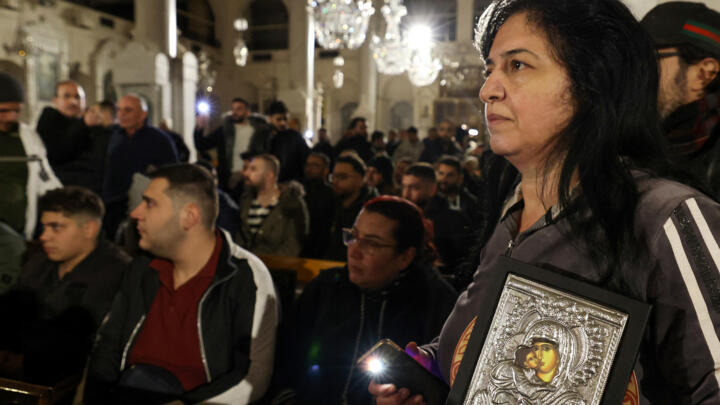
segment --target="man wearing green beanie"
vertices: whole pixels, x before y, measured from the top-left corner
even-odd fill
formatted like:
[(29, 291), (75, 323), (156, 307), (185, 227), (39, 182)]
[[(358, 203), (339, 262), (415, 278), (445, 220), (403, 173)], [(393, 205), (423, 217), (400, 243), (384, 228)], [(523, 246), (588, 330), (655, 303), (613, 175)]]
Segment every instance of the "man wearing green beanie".
[(48, 190), (62, 186), (54, 174), (46, 158), (46, 152), (43, 142), (34, 130), (25, 124), (19, 122), (24, 100), (24, 91), (22, 85), (14, 78), (5, 72), (0, 72), (0, 197), (0, 220), (28, 239), (32, 237), (36, 222), (36, 210), (37, 198)]

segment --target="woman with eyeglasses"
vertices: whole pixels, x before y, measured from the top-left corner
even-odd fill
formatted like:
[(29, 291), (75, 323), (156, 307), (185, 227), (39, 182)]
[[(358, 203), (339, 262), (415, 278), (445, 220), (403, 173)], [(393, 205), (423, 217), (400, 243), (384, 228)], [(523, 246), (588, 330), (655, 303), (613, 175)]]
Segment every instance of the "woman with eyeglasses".
[(358, 215), (352, 228), (343, 230), (343, 239), (347, 249), (348, 262), (345, 267), (326, 270), (306, 286), (298, 301), (291, 334), (287, 347), (292, 364), (282, 365), (280, 369), (290, 373), (287, 377), (296, 394), (296, 404), (369, 404), (372, 399), (367, 390), (369, 381), (366, 373), (355, 366), (356, 360), (380, 339), (389, 338), (403, 346), (415, 339), (429, 341), (438, 334), (457, 297), (456, 291), (431, 267), (436, 256), (432, 242), (432, 226), (416, 205), (400, 197), (384, 196), (367, 201)]

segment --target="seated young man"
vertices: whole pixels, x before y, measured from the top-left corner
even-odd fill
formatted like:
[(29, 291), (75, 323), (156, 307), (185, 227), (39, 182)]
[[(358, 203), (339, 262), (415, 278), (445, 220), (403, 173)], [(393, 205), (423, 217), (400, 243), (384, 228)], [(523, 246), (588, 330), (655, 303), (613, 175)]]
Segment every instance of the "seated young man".
[(125, 397), (131, 389), (143, 390), (143, 399), (151, 392), (190, 402), (206, 401), (217, 404), (254, 402), (263, 395), (271, 377), (278, 312), (275, 292), (269, 272), (258, 258), (234, 244), (227, 233), (216, 230), (215, 223), (218, 210), (218, 198), (213, 179), (208, 171), (191, 163), (164, 167), (150, 174), (152, 181), (142, 195), (143, 201), (130, 214), (137, 220), (141, 247), (156, 257), (137, 257), (131, 264), (105, 321), (98, 333), (98, 340), (89, 361), (84, 403), (131, 402)]
[(34, 291), (42, 300), (42, 310), (46, 318), (54, 316), (73, 306), (81, 306), (91, 313), (97, 327), (109, 309), (112, 299), (119, 285), (123, 273), (131, 259), (116, 246), (98, 237), (102, 224), (104, 205), (98, 195), (84, 187), (70, 186), (49, 191), (39, 199), (40, 220), (43, 229), (39, 239), (42, 244), (42, 251), (30, 256), (16, 284), (16, 289), (28, 289)]
[(407, 200), (390, 196), (380, 196), (365, 203), (354, 224), (343, 232), (348, 260), (346, 267), (325, 270), (306, 287), (298, 301), (291, 334), (287, 337), (288, 352), (292, 353), (282, 371), (290, 375), (285, 376), (297, 394), (295, 404), (366, 404), (372, 401), (367, 389), (369, 378), (367, 372), (356, 365), (357, 359), (380, 339), (388, 337), (403, 347), (415, 336), (422, 336), (417, 340), (429, 342), (440, 331), (458, 295), (431, 265), (435, 256), (431, 241), (431, 231), (419, 208)]
[(15, 369), (5, 374), (28, 381), (45, 384), (54, 384), (58, 379), (81, 371), (85, 363), (93, 334), (108, 310), (130, 258), (117, 247), (98, 237), (104, 212), (103, 204), (99, 196), (86, 188), (70, 186), (49, 191), (39, 199), (38, 208), (43, 229), (39, 239), (43, 248), (30, 254), (11, 292), (0, 300), (0, 309), (6, 321), (10, 320), (3, 348), (18, 356)]

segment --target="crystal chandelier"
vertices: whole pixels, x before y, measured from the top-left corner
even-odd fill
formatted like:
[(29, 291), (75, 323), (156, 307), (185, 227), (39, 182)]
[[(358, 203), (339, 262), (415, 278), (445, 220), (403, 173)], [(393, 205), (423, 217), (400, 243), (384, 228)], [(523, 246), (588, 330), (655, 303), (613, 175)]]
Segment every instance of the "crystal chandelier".
[(407, 70), (409, 79), (413, 85), (418, 87), (430, 85), (435, 81), (442, 67), (440, 60), (432, 55), (433, 48), (432, 33), (429, 27), (413, 27), (408, 34), (411, 39), (410, 43), (411, 53), (409, 68)]
[(355, 49), (361, 46), (365, 39), (370, 18), (374, 13), (371, 0), (307, 0), (313, 12), (315, 24), (316, 41), (324, 48), (333, 50), (342, 48)]
[(386, 23), (386, 31), (383, 39), (374, 34), (370, 47), (379, 72), (383, 74), (392, 75), (397, 75), (402, 73), (408, 68), (410, 57), (409, 50), (406, 41), (404, 41), (400, 33), (400, 21), (407, 13), (406, 7), (402, 4), (402, 0), (385, 0), (385, 5), (380, 9), (383, 15)]

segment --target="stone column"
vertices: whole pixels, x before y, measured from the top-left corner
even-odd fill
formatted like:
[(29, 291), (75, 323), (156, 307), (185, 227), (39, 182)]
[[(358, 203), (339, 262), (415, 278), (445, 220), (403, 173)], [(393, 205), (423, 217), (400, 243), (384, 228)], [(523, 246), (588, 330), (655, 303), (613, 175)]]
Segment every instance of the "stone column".
[(198, 76), (198, 66), (197, 59), (192, 52), (185, 52), (182, 57), (180, 100), (182, 110), (180, 115), (181, 121), (176, 121), (177, 131), (181, 133), (185, 142), (190, 152), (190, 161), (196, 161), (196, 150), (194, 146), (193, 132), (195, 124), (195, 107)]
[(315, 40), (314, 29), (314, 19), (305, 1), (291, 0), (284, 0), (289, 14), (289, 92), (282, 92), (281, 97), (291, 111), (300, 116), (304, 130), (316, 131), (314, 101), (314, 81), (315, 53), (314, 44)]
[(141, 41), (150, 43), (162, 52), (167, 54), (171, 58), (177, 57), (177, 27), (176, 0), (134, 0), (135, 18), (135, 39)]
[(369, 45), (369, 41), (367, 38), (366, 41), (360, 49), (358, 61), (360, 74), (360, 86), (359, 105), (354, 115), (365, 117), (369, 128), (376, 128), (378, 73)]
[(113, 70), (114, 76), (114, 82), (118, 89), (120, 97), (128, 93), (136, 93), (144, 97), (148, 102), (151, 109), (149, 117), (152, 125), (158, 125), (163, 118), (172, 117), (171, 88), (169, 66), (169, 61), (166, 55), (158, 52), (143, 43), (132, 41), (116, 55), (113, 61), (115, 66)]
[(482, 1), (480, 0), (457, 0), (456, 10), (457, 22), (456, 41), (461, 43), (464, 42), (469, 42), (473, 39), (474, 13), (474, 1)]

